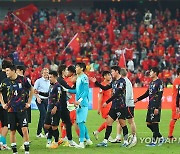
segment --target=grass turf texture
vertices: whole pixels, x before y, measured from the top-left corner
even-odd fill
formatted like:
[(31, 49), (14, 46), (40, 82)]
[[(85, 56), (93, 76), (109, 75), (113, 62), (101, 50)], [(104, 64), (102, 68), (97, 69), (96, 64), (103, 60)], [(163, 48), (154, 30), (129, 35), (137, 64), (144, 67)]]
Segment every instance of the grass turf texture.
[[(30, 132), (30, 140), (32, 141), (30, 147), (30, 153), (33, 154), (48, 154), (52, 153), (71, 154), (71, 153), (76, 154), (110, 154), (124, 153), (129, 154), (153, 154), (157, 153), (159, 154), (168, 153), (179, 154), (180, 152), (180, 145), (177, 141), (172, 144), (173, 143), (166, 143), (161, 146), (162, 147), (155, 146), (157, 147), (145, 147), (146, 143), (140, 143), (140, 138), (145, 137), (150, 137), (153, 135), (150, 131), (146, 126), (145, 120), (146, 114), (146, 110), (135, 110), (135, 120), (137, 128), (138, 143), (135, 147), (128, 149), (129, 148), (120, 147), (121, 144), (117, 143), (116, 144), (108, 143), (108, 147), (96, 147), (96, 144), (102, 141), (104, 136), (104, 131), (101, 132), (98, 136), (99, 136), (99, 140), (95, 140), (94, 136), (92, 134), (93, 131), (96, 130), (103, 121), (100, 116), (99, 116), (95, 110), (90, 110), (88, 114), (88, 118), (86, 123), (92, 142), (93, 140), (93, 145), (84, 149), (77, 149), (69, 147), (65, 147), (61, 145), (56, 149), (48, 149), (44, 146), (46, 146), (46, 139), (44, 138), (36, 138), (36, 132), (37, 124), (39, 116), (39, 112), (37, 110), (33, 110), (32, 113), (32, 122), (29, 126)], [(160, 130), (163, 136), (167, 138), (168, 132), (168, 127), (171, 115), (171, 110), (163, 110), (162, 113), (161, 117)], [(19, 134), (17, 132), (17, 139), (18, 153), (20, 154), (25, 152), (23, 150), (19, 150), (19, 147), (22, 145), (23, 141)], [(175, 128), (174, 135), (175, 137), (180, 138), (180, 136), (178, 132), (180, 125), (178, 121)], [(113, 126), (112, 137), (114, 138), (116, 135), (116, 121)], [(73, 139), (78, 143), (78, 139), (76, 134), (75, 133), (74, 128), (72, 128), (73, 132)], [(8, 154), (13, 152), (11, 151), (0, 151), (0, 153), (4, 154)], [(9, 133), (7, 139), (9, 146)]]

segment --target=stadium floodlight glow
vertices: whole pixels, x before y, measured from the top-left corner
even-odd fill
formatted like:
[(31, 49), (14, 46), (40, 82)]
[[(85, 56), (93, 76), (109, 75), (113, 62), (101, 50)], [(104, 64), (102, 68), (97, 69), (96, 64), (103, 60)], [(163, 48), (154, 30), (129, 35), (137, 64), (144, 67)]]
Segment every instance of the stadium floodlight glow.
[(16, 2), (16, 0), (11, 0), (14, 2)]
[(58, 2), (61, 2), (61, 0), (58, 0)]

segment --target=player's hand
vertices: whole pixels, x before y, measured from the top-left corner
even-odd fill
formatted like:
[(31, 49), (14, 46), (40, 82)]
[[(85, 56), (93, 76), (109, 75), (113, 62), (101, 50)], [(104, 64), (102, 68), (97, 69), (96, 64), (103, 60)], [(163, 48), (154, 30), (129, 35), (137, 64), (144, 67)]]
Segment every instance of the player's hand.
[(8, 105), (7, 104), (3, 104), (5, 105), (2, 105), (3, 109), (7, 110), (8, 109)]
[(57, 107), (55, 105), (54, 107), (51, 111), (51, 114), (54, 115), (56, 113), (57, 109)]
[(37, 100), (38, 103), (41, 104), (41, 100), (42, 101), (40, 97), (38, 97)]
[(95, 83), (97, 81), (95, 77), (90, 77), (89, 79), (93, 82)]
[(138, 101), (138, 99), (136, 99), (135, 98), (134, 103), (137, 103)]
[(105, 104), (104, 102), (102, 106), (104, 109), (107, 105), (106, 101)]
[(30, 104), (28, 103), (26, 103), (25, 107), (26, 109), (30, 107)]
[(80, 102), (76, 101), (74, 103), (75, 107), (76, 106), (80, 105)]
[(34, 90), (34, 94), (39, 94), (39, 91), (35, 89)]
[(63, 86), (60, 87), (62, 87), (64, 91), (68, 92), (68, 89)]
[(99, 108), (97, 113), (100, 115), (100, 110)]
[(176, 113), (179, 114), (180, 112), (180, 108), (178, 107), (176, 107)]
[(159, 111), (158, 109), (154, 109), (154, 115), (158, 115)]

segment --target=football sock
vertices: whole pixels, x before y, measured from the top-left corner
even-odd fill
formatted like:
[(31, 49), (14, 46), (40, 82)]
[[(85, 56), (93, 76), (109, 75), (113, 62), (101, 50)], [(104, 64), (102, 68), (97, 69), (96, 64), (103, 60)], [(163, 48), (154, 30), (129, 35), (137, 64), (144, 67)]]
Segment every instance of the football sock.
[(107, 123), (105, 122), (102, 124), (101, 125), (98, 129), (98, 132), (100, 132), (106, 128), (107, 127)]
[(105, 138), (104, 139), (108, 140), (109, 137), (112, 131), (112, 126), (107, 126), (105, 134)]
[(169, 127), (169, 136), (168, 134), (169, 137), (173, 136), (174, 126), (175, 128), (176, 119), (172, 119), (170, 122)]

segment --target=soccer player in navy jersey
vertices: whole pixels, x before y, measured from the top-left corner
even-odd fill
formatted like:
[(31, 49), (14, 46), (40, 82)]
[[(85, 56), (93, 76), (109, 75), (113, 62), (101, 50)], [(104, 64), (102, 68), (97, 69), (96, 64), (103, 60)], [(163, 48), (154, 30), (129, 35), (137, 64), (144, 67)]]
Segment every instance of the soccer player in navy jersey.
[[(0, 136), (0, 150), (10, 150), (10, 149), (7, 145), (6, 141), (6, 137), (8, 132), (8, 120), (7, 111), (4, 109), (3, 108), (1, 102), (0, 103), (0, 121), (2, 126), (2, 130)], [(11, 62), (6, 60), (3, 60), (2, 65), (2, 70), (0, 72), (0, 84), (7, 78), (6, 73), (6, 66), (10, 64), (11, 64)], [(7, 92), (5, 89), (2, 93), (4, 101), (5, 102), (7, 102)]]
[[(44, 124), (44, 128), (48, 130), (48, 135), (47, 139), (48, 141), (46, 147), (49, 148), (54, 148), (52, 149), (58, 148), (58, 146), (59, 132), (58, 127), (61, 115), (61, 105), (60, 107), (61, 100), (60, 100), (62, 92), (61, 87), (57, 80), (58, 76), (58, 73), (55, 71), (50, 71), (49, 74), (49, 78), (51, 85), (50, 85), (48, 101), (48, 106), (46, 115)], [(55, 142), (53, 143), (51, 143), (52, 136), (54, 136), (55, 140)]]
[(153, 139), (151, 143), (145, 146), (156, 146), (157, 144), (157, 139), (159, 139), (158, 146), (161, 146), (164, 142), (165, 141), (161, 134), (159, 130), (159, 124), (161, 116), (161, 106), (163, 91), (164, 85), (163, 87), (163, 82), (158, 78), (159, 70), (157, 67), (153, 67), (150, 72), (150, 76), (152, 79), (151, 83), (150, 83), (149, 87), (145, 93), (141, 96), (136, 99), (135, 102), (139, 101), (149, 96), (149, 101), (147, 115), (146, 117), (147, 127), (152, 131), (153, 135)]
[(111, 83), (106, 86), (102, 86), (101, 84), (97, 82), (95, 78), (91, 78), (92, 81), (99, 87), (104, 90), (107, 90), (112, 88), (113, 93), (112, 97), (107, 100), (107, 101), (103, 103), (103, 107), (106, 107), (108, 103), (110, 103), (112, 100), (112, 105), (108, 114), (107, 121), (107, 126), (104, 139), (103, 142), (102, 142), (96, 145), (99, 147), (104, 146), (102, 147), (107, 147), (107, 142), (110, 135), (112, 131), (112, 124), (117, 118), (123, 130), (124, 142), (122, 146), (127, 147), (129, 143), (128, 142), (128, 129), (126, 123), (126, 105), (125, 101), (126, 93), (126, 83), (125, 79), (121, 77), (120, 72), (121, 68), (118, 66), (112, 66), (111, 68), (111, 72), (112, 76), (114, 79)]
[[(29, 82), (26, 77), (18, 76), (16, 73), (16, 69), (15, 65), (10, 65), (6, 66), (6, 71), (7, 79), (6, 79), (1, 83), (0, 88), (0, 100), (3, 107), (8, 113), (8, 122), (10, 130), (10, 137), (11, 147), (13, 151), (14, 154), (16, 154), (17, 153), (16, 138), (15, 136), (17, 124), (21, 126), (23, 134), (25, 151), (25, 154), (29, 154), (29, 141), (28, 126), (28, 122), (27, 113), (25, 110), (30, 107), (30, 105), (32, 98), (33, 92), (33, 88)], [(4, 102), (2, 91), (5, 91), (3, 90), (7, 90), (7, 102)], [(30, 93), (27, 93), (27, 89), (30, 90)], [(27, 100), (26, 98), (28, 97), (28, 101), (25, 100)]]

